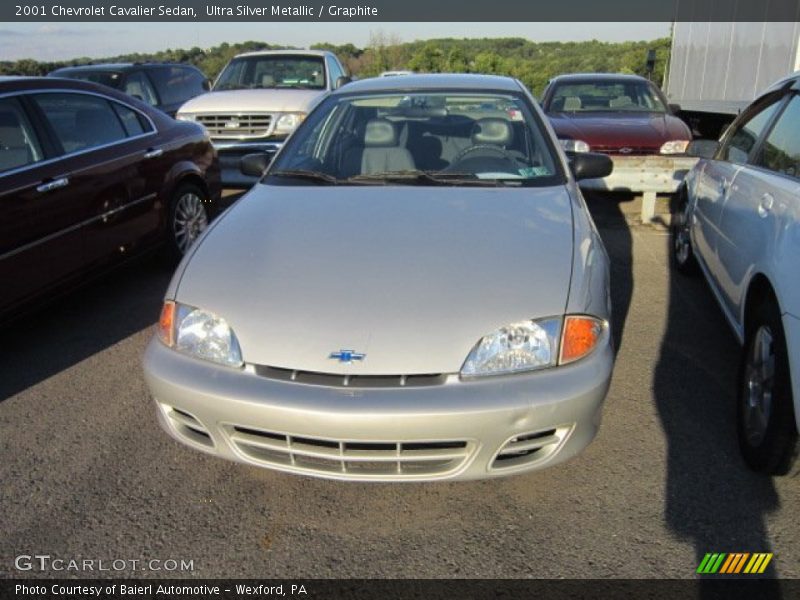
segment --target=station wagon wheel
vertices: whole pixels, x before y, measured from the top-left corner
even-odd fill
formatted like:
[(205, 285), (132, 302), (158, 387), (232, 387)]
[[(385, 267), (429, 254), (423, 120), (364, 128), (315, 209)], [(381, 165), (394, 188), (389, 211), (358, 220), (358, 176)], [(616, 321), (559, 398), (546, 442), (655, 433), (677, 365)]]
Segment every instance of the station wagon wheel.
[(737, 413), (739, 445), (745, 462), (754, 470), (770, 474), (786, 474), (791, 468), (798, 451), (798, 436), (795, 419), (785, 340), (779, 311), (774, 301), (765, 301), (757, 308), (748, 328), (741, 364)]
[(208, 198), (204, 191), (192, 184), (185, 184), (178, 189), (173, 196), (170, 209), (170, 223), (171, 241), (175, 254), (182, 256), (207, 226), (209, 221), (207, 208)]
[(686, 190), (683, 188), (678, 192), (676, 206), (671, 217), (671, 232), (672, 250), (671, 255), (673, 263), (677, 270), (688, 275), (697, 274), (699, 269), (693, 251), (689, 232), (690, 220), (690, 206)]

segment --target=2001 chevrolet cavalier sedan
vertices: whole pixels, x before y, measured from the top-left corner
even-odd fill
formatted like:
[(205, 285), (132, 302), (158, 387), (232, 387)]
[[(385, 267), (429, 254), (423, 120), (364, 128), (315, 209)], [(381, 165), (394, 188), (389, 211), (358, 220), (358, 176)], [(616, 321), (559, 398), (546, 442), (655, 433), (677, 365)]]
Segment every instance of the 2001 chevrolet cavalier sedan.
[(178, 269), (168, 289), (157, 332), (144, 357), (145, 374), (163, 426), (173, 437), (199, 450), (253, 465), (335, 479), (389, 480), (477, 479), (527, 471), (569, 459), (589, 444), (597, 431), (612, 369), (608, 258), (575, 180), (608, 175), (612, 164), (604, 155), (582, 154), (566, 157), (529, 92), (515, 79), (470, 75), (411, 75), (359, 81), (332, 93), (309, 115), (269, 166), (261, 154), (245, 157), (241, 169), (265, 177), (200, 238)]

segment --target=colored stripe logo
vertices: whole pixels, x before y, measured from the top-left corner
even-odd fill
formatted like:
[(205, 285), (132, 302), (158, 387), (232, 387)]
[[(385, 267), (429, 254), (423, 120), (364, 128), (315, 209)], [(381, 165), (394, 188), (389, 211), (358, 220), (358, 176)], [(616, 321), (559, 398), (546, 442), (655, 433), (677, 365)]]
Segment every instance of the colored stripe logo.
[(699, 574), (763, 574), (773, 557), (773, 553), (706, 553), (696, 571)]

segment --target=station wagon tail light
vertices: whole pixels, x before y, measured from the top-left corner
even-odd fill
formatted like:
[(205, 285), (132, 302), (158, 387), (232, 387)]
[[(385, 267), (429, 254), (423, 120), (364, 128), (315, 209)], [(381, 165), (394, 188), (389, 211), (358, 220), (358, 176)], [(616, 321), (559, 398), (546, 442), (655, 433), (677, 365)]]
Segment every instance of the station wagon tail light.
[(241, 367), (243, 363), (239, 343), (232, 329), (226, 321), (212, 312), (167, 300), (164, 304), (158, 326), (158, 338), (167, 346), (179, 352), (201, 359), (232, 367)]
[(587, 316), (567, 316), (564, 323), (559, 364), (566, 364), (580, 359), (591, 353), (598, 343), (602, 335), (605, 324), (601, 320)]
[(688, 146), (689, 142), (688, 140), (673, 140), (667, 142), (663, 144), (659, 150), (660, 154), (684, 154)]

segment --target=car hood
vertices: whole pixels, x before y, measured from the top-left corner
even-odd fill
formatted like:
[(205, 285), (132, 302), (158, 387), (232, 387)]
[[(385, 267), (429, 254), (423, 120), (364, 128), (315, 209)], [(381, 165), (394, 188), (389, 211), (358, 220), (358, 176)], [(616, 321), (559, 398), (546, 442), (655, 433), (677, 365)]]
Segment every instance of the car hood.
[(247, 89), (245, 90), (235, 90), (211, 92), (198, 96), (188, 101), (180, 108), (179, 113), (219, 113), (242, 112), (287, 112), (298, 111), (307, 112), (314, 103), (321, 95), (325, 94), (325, 90), (277, 89)]
[(686, 124), (673, 115), (652, 113), (612, 113), (598, 112), (594, 113), (556, 113), (548, 115), (558, 138), (579, 139), (588, 143), (591, 148), (610, 149), (626, 147), (635, 148), (650, 148), (656, 151), (667, 141), (676, 140), (691, 140), (691, 134)]
[[(507, 324), (526, 319), (564, 314), (571, 276), (573, 233), (571, 202), (565, 187), (534, 189), (390, 186), (329, 187), (258, 185), (224, 216), (205, 238), (189, 261), (177, 289), (177, 301), (206, 309), (226, 319), (237, 335), (245, 362), (283, 368), (340, 374), (389, 375), (457, 372), (478, 339)], [(331, 353), (344, 349), (366, 354), (364, 361), (345, 364), (329, 358)]]

